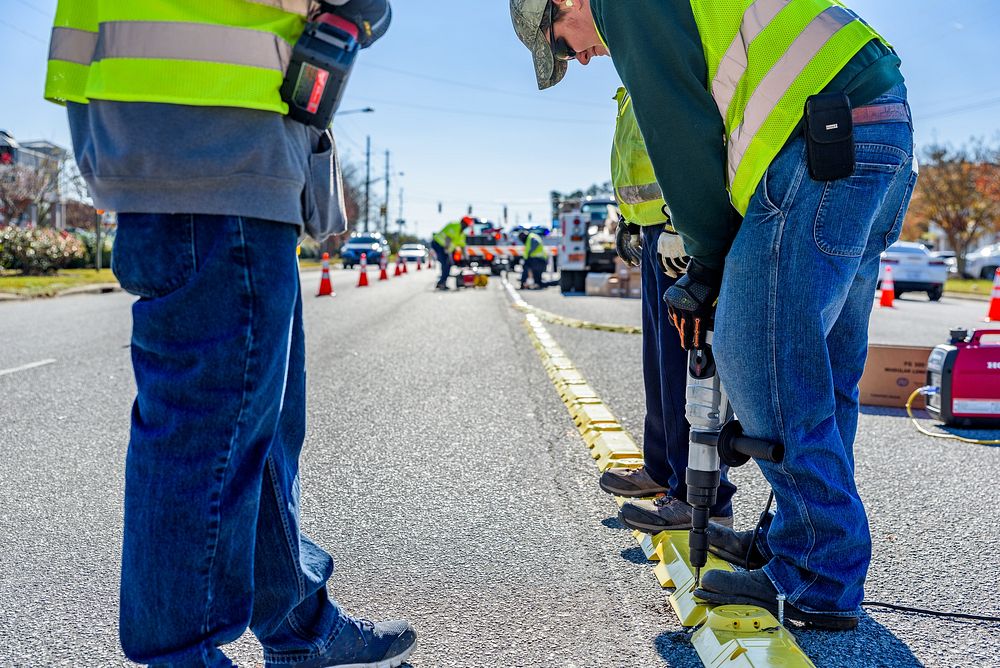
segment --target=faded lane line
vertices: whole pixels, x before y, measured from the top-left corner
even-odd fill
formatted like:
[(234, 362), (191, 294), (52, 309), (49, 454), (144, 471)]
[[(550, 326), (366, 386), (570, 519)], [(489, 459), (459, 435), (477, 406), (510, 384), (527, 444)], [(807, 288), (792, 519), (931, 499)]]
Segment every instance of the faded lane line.
[(7, 375), (40, 367), (49, 365), (55, 363), (57, 359), (47, 359), (4, 370), (0, 370), (0, 376)]

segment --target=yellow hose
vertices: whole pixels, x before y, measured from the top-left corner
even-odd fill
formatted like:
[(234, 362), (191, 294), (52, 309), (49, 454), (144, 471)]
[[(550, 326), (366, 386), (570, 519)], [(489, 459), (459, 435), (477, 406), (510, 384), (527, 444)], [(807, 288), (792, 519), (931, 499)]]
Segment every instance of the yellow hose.
[(988, 445), (1000, 445), (1000, 440), (983, 440), (973, 439), (952, 434), (947, 434), (929, 431), (921, 426), (914, 415), (912, 409), (913, 402), (917, 396), (919, 396), (924, 388), (919, 388), (910, 395), (905, 406), (908, 415), (917, 430), (921, 433), (930, 437), (948, 440), (953, 440), (971, 444)]

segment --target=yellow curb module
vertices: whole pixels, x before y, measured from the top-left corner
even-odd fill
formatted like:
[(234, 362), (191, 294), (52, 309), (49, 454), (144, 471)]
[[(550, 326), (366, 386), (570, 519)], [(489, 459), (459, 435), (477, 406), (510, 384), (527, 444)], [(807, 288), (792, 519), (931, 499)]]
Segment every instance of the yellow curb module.
[[(694, 569), (689, 562), (688, 531), (667, 531), (654, 535), (633, 531), (633, 535), (649, 561), (655, 562), (654, 573), (661, 587), (674, 589), (669, 600), (682, 625), (686, 627), (701, 626), (692, 634), (692, 643), (705, 666), (709, 668), (815, 668), (788, 631), (767, 611), (759, 607), (738, 605), (713, 607), (694, 598)], [(602, 472), (612, 468), (639, 468), (643, 463), (641, 451), (636, 443), (561, 349), (542, 323), (544, 313), (528, 305), (504, 278), (503, 284), (515, 307), (525, 313), (525, 323), (529, 336), (547, 372), (598, 467)], [(713, 569), (733, 570), (731, 565), (710, 555), (705, 571)], [(620, 507), (627, 499), (614, 497)]]

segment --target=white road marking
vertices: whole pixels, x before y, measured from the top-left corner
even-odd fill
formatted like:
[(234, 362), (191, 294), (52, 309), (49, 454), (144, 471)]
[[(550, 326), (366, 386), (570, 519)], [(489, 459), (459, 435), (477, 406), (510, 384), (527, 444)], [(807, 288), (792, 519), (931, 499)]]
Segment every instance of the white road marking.
[(56, 362), (56, 359), (46, 359), (17, 367), (0, 371), (0, 376), (7, 375), (27, 370), (52, 364)]

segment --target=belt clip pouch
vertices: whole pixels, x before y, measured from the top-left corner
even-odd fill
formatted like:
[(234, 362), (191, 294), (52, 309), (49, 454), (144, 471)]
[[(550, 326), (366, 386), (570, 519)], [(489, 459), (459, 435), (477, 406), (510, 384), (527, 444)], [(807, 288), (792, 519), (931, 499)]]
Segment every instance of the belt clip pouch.
[(808, 165), (811, 177), (818, 181), (832, 181), (851, 176), (855, 168), (855, 155), (852, 112), (848, 96), (842, 92), (813, 95), (807, 99), (805, 109), (805, 135)]

